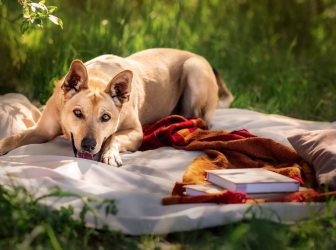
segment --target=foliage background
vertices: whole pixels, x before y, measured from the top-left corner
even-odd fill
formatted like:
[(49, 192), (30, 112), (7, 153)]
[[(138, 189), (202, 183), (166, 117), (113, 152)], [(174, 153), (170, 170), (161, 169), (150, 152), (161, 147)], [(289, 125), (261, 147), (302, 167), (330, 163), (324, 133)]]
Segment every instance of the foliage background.
[(233, 107), (251, 109), (267, 113), (276, 113), (309, 120), (335, 121), (336, 83), (336, 48), (335, 44), (336, 30), (336, 0), (285, 0), (281, 1), (269, 0), (165, 0), (161, 1), (149, 0), (70, 0), (47, 0), (46, 5), (59, 7), (54, 13), (63, 20), (64, 30), (46, 21), (43, 29), (36, 26), (21, 36), (20, 29), (21, 20), (16, 17), (23, 11), (17, 1), (7, 0), (0, 7), (0, 94), (11, 92), (21, 92), (32, 100), (37, 100), (44, 104), (51, 95), (55, 81), (66, 74), (71, 61), (77, 58), (86, 61), (102, 54), (114, 54), (124, 57), (141, 50), (156, 47), (168, 47), (192, 51), (203, 56), (216, 68), (220, 71), (229, 88), (235, 97)]

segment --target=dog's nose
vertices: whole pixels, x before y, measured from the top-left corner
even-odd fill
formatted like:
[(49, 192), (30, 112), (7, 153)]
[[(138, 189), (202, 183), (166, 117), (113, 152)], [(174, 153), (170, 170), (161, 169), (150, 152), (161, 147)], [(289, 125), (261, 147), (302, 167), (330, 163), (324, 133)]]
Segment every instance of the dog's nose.
[(82, 148), (86, 151), (89, 152), (93, 151), (95, 149), (96, 145), (97, 144), (95, 139), (88, 138), (84, 138), (81, 143)]

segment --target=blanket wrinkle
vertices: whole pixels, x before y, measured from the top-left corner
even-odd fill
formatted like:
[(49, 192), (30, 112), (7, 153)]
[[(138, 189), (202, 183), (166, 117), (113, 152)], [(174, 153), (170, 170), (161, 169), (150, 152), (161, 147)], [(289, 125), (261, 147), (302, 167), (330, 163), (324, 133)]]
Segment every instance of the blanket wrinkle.
[(159, 148), (165, 146), (172, 146), (174, 143), (180, 145), (186, 145), (193, 138), (184, 138), (182, 134), (177, 132), (184, 131), (188, 134), (192, 134), (199, 128), (203, 130), (208, 130), (208, 125), (203, 120), (199, 118), (187, 119), (181, 116), (176, 115), (172, 115), (157, 122), (156, 123), (143, 126), (143, 130), (144, 138), (143, 142), (139, 150), (142, 151)]
[[(143, 151), (158, 148), (164, 146), (171, 146), (177, 149), (192, 150), (203, 150), (205, 154), (195, 159), (188, 167), (184, 175), (181, 183), (177, 182), (172, 192), (172, 196), (164, 198), (163, 203), (170, 204), (180, 204), (185, 201), (190, 203), (201, 202), (217, 202), (215, 196), (211, 198), (207, 195), (198, 196), (194, 198), (183, 196), (184, 189), (183, 186), (188, 184), (209, 184), (204, 179), (203, 174), (205, 170), (220, 169), (253, 168), (263, 168), (289, 177), (299, 181), (301, 185), (309, 188), (313, 191), (318, 188), (313, 168), (293, 149), (271, 139), (258, 137), (250, 133), (246, 129), (230, 131), (221, 130), (213, 131), (208, 130), (208, 125), (200, 118), (186, 118), (176, 115), (172, 115), (152, 124), (143, 127), (144, 139), (141, 147), (139, 150)], [(308, 197), (316, 197), (310, 191), (309, 195), (302, 195), (306, 198), (295, 199), (296, 196), (289, 196), (293, 200), (308, 200)], [(220, 199), (230, 203), (233, 196), (226, 193), (226, 197), (232, 198)], [(241, 199), (239, 203), (244, 203), (247, 199)]]

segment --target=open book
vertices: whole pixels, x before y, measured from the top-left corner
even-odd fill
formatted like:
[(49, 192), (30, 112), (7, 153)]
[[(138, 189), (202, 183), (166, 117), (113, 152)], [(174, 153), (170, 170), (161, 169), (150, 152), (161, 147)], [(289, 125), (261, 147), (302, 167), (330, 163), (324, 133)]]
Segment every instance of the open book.
[(205, 180), (209, 182), (218, 186), (238, 192), (249, 193), (249, 194), (256, 193), (263, 193), (286, 192), (295, 192), (299, 190), (299, 182), (293, 179), (276, 173), (262, 168), (251, 168), (247, 169), (233, 169), (211, 170), (205, 170), (206, 176)]

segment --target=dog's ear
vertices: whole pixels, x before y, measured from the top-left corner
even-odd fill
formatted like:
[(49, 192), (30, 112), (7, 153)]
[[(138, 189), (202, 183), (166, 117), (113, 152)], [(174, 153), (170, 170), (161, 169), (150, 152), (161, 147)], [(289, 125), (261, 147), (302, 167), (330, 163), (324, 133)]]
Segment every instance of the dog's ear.
[(65, 76), (63, 84), (61, 86), (62, 89), (66, 95), (70, 94), (72, 96), (76, 94), (78, 92), (83, 89), (87, 89), (88, 87), (88, 75), (87, 70), (84, 64), (79, 60), (74, 60), (71, 65), (68, 74)]
[(125, 70), (116, 75), (108, 84), (106, 90), (105, 88), (105, 93), (106, 93), (110, 94), (113, 100), (117, 106), (122, 106), (124, 103), (129, 101), (130, 94), (131, 90), (131, 84), (133, 76), (133, 72), (129, 70)]

